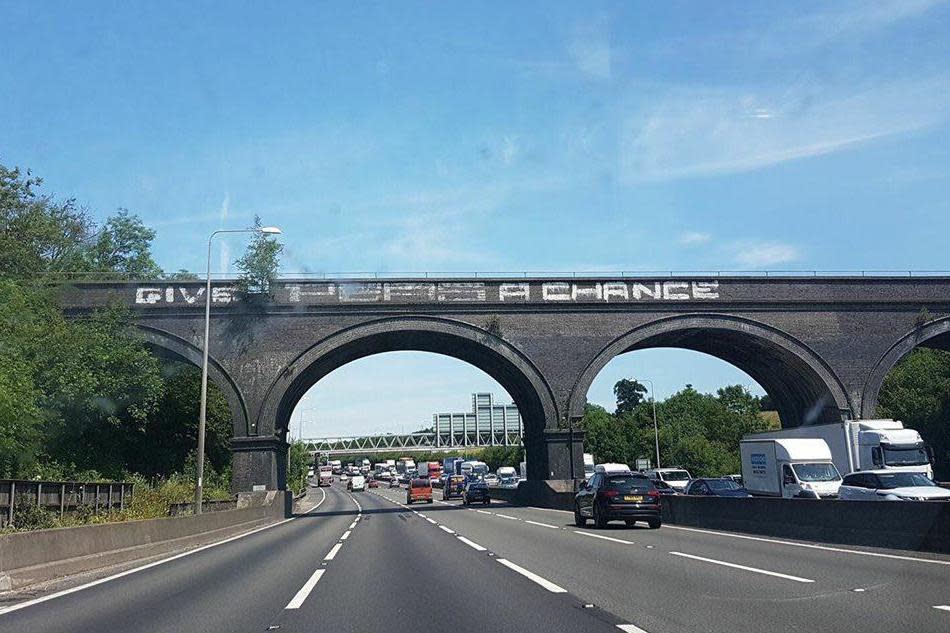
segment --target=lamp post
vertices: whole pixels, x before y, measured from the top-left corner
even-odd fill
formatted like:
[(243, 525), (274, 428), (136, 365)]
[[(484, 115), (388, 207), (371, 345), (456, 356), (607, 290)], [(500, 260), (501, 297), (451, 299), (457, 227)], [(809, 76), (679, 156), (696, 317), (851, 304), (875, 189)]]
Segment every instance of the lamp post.
[(205, 292), (205, 312), (202, 367), (197, 454), (197, 478), (195, 492), (195, 514), (201, 514), (202, 510), (204, 458), (205, 446), (207, 399), (207, 388), (210, 336), (211, 280), (211, 263), (212, 241), (215, 235), (225, 233), (245, 233), (280, 234), (281, 230), (276, 227), (259, 227), (261, 228), (218, 230), (212, 232), (208, 239), (206, 285)]
[(660, 468), (660, 453), (658, 435), (658, 429), (656, 413), (656, 407), (654, 391), (654, 384), (652, 380), (648, 379), (644, 379), (643, 382), (648, 382), (650, 385), (650, 390), (655, 436), (656, 464), (655, 468)]

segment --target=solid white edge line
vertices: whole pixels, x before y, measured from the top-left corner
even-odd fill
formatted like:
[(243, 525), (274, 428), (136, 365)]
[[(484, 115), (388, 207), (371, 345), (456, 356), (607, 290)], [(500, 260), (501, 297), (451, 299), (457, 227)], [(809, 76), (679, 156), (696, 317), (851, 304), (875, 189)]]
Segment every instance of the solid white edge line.
[(627, 633), (647, 633), (644, 630), (632, 624), (618, 624), (617, 628)]
[(524, 523), (553, 529), (558, 529), (558, 526), (553, 525), (534, 521), (530, 520), (525, 520)]
[(455, 534), (455, 532), (451, 529), (443, 525), (439, 525), (439, 528), (444, 531), (450, 534)]
[(770, 543), (827, 551), (883, 558), (941, 565), (950, 565), (950, 560), (927, 559), (909, 556), (865, 551), (824, 545), (801, 543), (769, 538), (694, 528), (666, 524), (663, 529), (680, 530), (733, 538)]
[(939, 610), (950, 611), (950, 605), (936, 605), (932, 607)]
[(495, 558), (498, 562), (518, 573), (553, 593), (566, 593), (566, 590), (542, 577), (511, 562), (505, 559), (499, 558)]
[(457, 535), (458, 539), (470, 547), (471, 547), (477, 551), (486, 551), (486, 548), (472, 541), (461, 535)]
[[(0, 615), (12, 612), (70, 594), (143, 571), (209, 549), (270, 529), (301, 517), (295, 516), (274, 523), (187, 551), (109, 576), (37, 598), (14, 604), (0, 609)], [(303, 515), (309, 514), (318, 508), (326, 499), (326, 492), (321, 488), (324, 498)]]
[(324, 573), (325, 569), (317, 569), (295, 595), (284, 609), (298, 609), (302, 605)]
[(348, 531), (344, 532), (340, 539), (342, 541), (343, 541), (347, 540), (351, 533), (351, 530), (346, 530)]
[(324, 558), (325, 561), (333, 560), (339, 551), (342, 546), (342, 543), (336, 543), (327, 554)]
[(522, 520), (517, 517), (515, 517), (508, 515), (498, 513), (494, 513), (494, 515), (500, 518), (502, 518), (510, 520)]
[(771, 576), (803, 583), (811, 583), (815, 582), (814, 580), (762, 569), (758, 568), (741, 565), (720, 560), (707, 558), (679, 552), (670, 552), (670, 554), (677, 556), (732, 568)]
[(634, 542), (621, 539), (583, 531), (579, 530), (572, 530), (576, 533), (582, 535), (609, 541), (625, 544), (634, 544)]

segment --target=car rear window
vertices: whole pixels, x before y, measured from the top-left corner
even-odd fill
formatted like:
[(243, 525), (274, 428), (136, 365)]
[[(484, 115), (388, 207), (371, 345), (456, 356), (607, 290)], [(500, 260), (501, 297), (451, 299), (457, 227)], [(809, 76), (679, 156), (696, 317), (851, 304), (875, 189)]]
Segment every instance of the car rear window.
[(413, 479), (411, 483), (413, 488), (426, 488), (430, 487), (430, 482), (425, 479)]
[(643, 492), (650, 491), (655, 489), (653, 483), (647, 478), (643, 476), (629, 475), (614, 475), (607, 479), (605, 487), (611, 490), (616, 490), (620, 492), (628, 492), (632, 491)]

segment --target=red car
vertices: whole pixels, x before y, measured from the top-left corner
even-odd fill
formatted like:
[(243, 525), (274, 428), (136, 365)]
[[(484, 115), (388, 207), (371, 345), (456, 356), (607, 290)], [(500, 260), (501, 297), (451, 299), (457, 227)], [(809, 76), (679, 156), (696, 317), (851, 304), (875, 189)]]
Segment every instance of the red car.
[(368, 487), (371, 488), (378, 488), (379, 484), (377, 480), (375, 479), (370, 479), (368, 483)]

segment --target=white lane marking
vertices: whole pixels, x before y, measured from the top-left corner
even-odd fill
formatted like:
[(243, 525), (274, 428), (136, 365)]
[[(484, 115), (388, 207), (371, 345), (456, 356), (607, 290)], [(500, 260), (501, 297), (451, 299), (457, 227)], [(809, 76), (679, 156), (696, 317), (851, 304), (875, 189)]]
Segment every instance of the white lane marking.
[(780, 573), (753, 567), (746, 566), (719, 560), (713, 559), (677, 552), (670, 552), (670, 554), (691, 559), (732, 568), (771, 576), (803, 583), (813, 583), (814, 580)]
[(353, 521), (348, 528), (350, 530), (354, 529), (356, 525), (357, 522), (355, 521)]
[(644, 630), (632, 624), (618, 624), (617, 628), (627, 633), (647, 633)]
[(302, 605), (324, 573), (325, 569), (317, 569), (290, 601), (284, 609), (298, 609)]
[[(301, 517), (295, 516), (240, 534), (156, 561), (109, 576), (67, 589), (5, 607), (0, 608), (0, 615), (12, 612), (51, 600), (137, 573), (188, 556), (270, 529)], [(309, 514), (318, 508), (327, 499), (326, 492), (321, 489), (324, 498), (303, 515)]]
[(566, 593), (566, 590), (542, 577), (519, 566), (505, 559), (497, 558), (498, 562), (538, 584), (553, 593)]
[(426, 518), (425, 520), (430, 523), (434, 525), (438, 523), (434, 520), (430, 518)]
[(443, 525), (439, 525), (439, 528), (444, 531), (450, 534), (455, 534), (455, 532), (451, 529)]
[(495, 516), (506, 519), (513, 520), (521, 520), (517, 517), (515, 517), (508, 515), (498, 513), (494, 513)]
[(482, 510), (474, 510), (479, 513), (491, 515), (492, 513), (488, 511)]
[(579, 530), (573, 530), (575, 533), (586, 536), (619, 543), (626, 544), (634, 544), (634, 542), (613, 537), (603, 536), (605, 535), (596, 534)]
[(419, 517), (424, 519), (428, 517), (424, 514), (418, 513), (418, 515)]
[(348, 530), (341, 536), (340, 540), (343, 541), (347, 540), (351, 533), (351, 532), (352, 531)]
[(672, 525), (666, 524), (663, 529), (669, 529), (695, 532), (725, 537), (764, 542), (811, 549), (891, 559), (942, 565), (950, 565), (950, 560), (940, 560), (920, 558), (909, 556), (873, 552), (821, 545), (793, 542), (776, 539), (723, 532)]
[(553, 525), (534, 521), (530, 520), (525, 520), (524, 522), (528, 524), (554, 529), (558, 529), (558, 526)]
[(333, 560), (338, 552), (342, 546), (342, 543), (336, 543), (331, 549), (324, 558), (324, 560)]
[(486, 551), (486, 548), (468, 539), (463, 536), (458, 535), (457, 538), (464, 543), (477, 551)]
[(932, 607), (939, 610), (950, 611), (950, 605), (936, 605)]

